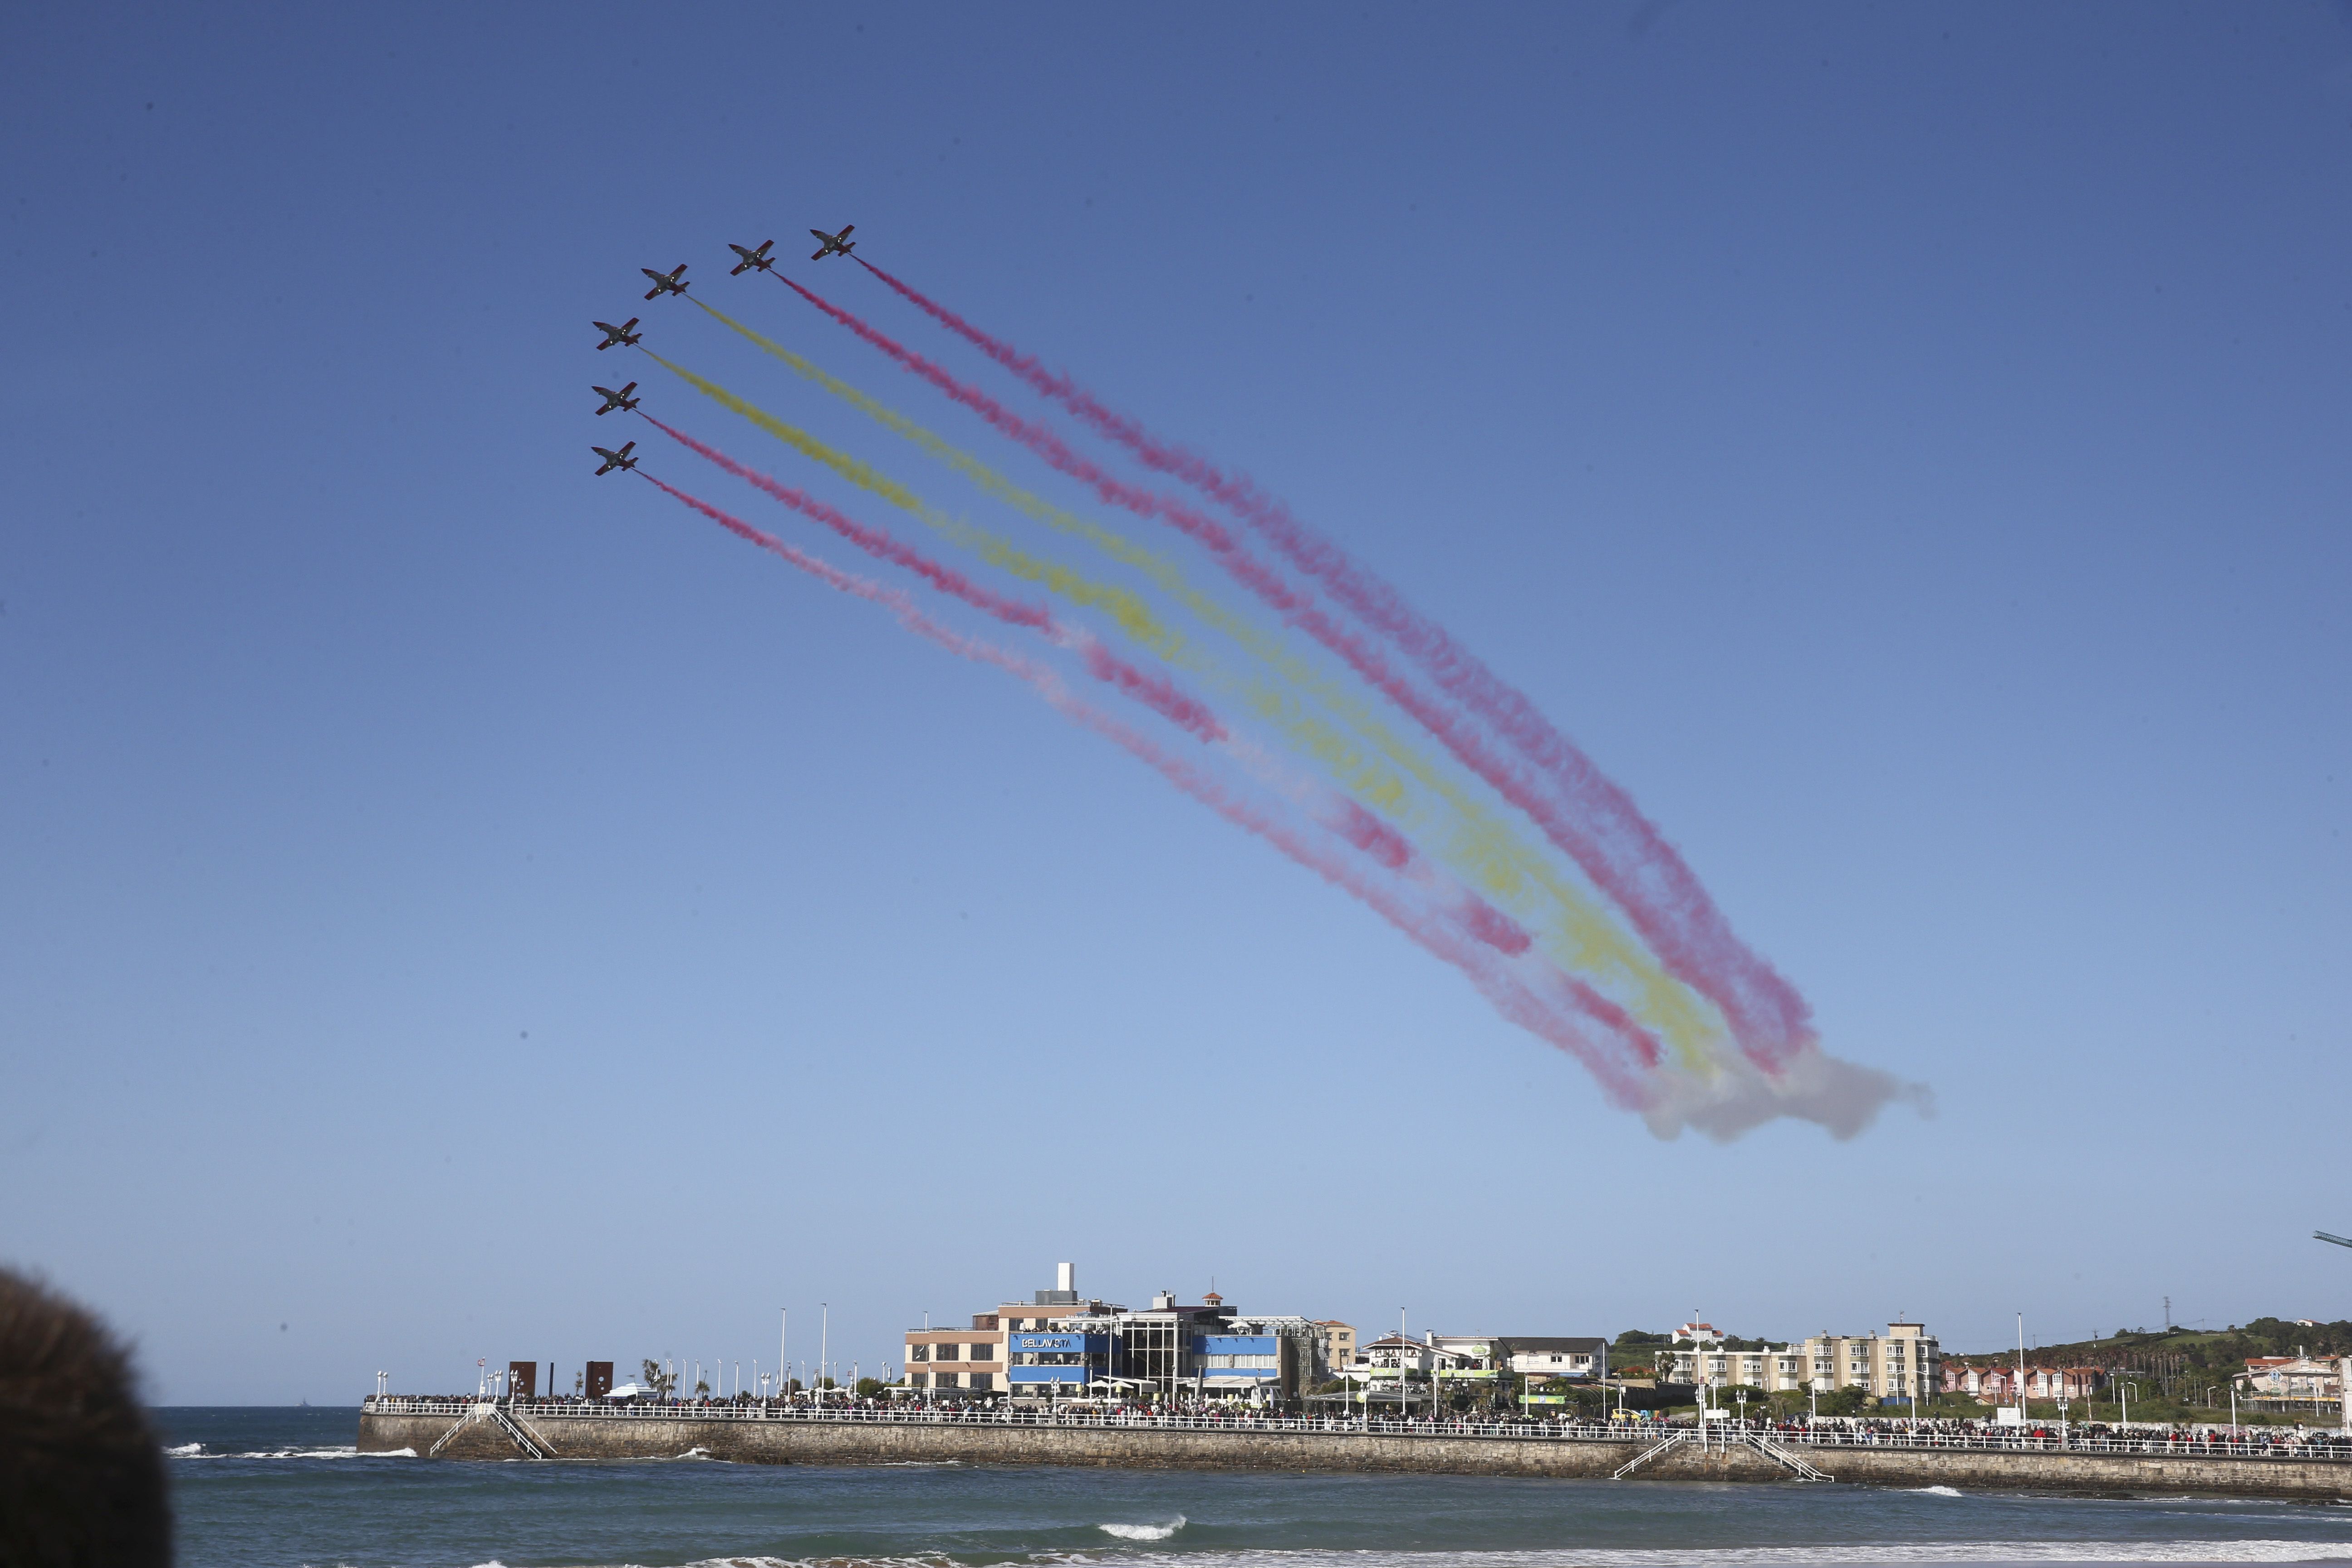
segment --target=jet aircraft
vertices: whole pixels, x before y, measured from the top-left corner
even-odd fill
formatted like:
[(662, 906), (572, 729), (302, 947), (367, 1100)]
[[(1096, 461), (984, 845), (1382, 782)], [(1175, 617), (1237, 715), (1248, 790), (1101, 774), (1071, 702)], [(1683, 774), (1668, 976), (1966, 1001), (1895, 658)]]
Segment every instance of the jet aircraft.
[(600, 321), (592, 323), (606, 334), (605, 341), (596, 345), (599, 351), (618, 345), (636, 345), (642, 334), (634, 331), (640, 319), (634, 317), (617, 327)]
[(771, 239), (762, 242), (753, 249), (729, 243), (729, 248), (736, 253), (740, 259), (730, 270), (730, 275), (739, 275), (747, 269), (772, 270), (775, 259), (768, 254), (774, 242)]
[(645, 296), (646, 300), (652, 300), (666, 293), (684, 296), (689, 285), (680, 280), (688, 264), (681, 263), (668, 274), (663, 274), (653, 269), (641, 268), (641, 271), (654, 281), (654, 286)]
[(637, 384), (634, 380), (616, 391), (601, 385), (592, 385), (592, 389), (601, 395), (604, 401), (603, 405), (593, 412), (600, 416), (614, 410), (635, 411), (640, 399), (631, 395)]
[(633, 440), (625, 443), (616, 451), (592, 445), (592, 451), (604, 459), (602, 466), (595, 471), (596, 477), (616, 468), (626, 470), (635, 468), (637, 460), (631, 455), (635, 445)]
[(845, 225), (838, 234), (828, 235), (824, 231), (812, 228), (809, 232), (822, 242), (820, 249), (811, 257), (811, 260), (821, 259), (831, 254), (848, 255), (855, 247), (856, 242), (846, 239), (854, 228), (854, 225)]

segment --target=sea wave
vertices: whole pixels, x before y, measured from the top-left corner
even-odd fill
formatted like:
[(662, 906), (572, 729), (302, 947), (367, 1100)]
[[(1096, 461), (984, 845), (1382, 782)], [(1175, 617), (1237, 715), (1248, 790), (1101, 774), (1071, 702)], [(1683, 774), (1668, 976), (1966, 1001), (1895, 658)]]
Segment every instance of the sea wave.
[(1182, 1529), (1187, 1522), (1186, 1517), (1180, 1514), (1167, 1523), (1142, 1523), (1106, 1522), (1097, 1526), (1101, 1531), (1119, 1539), (1134, 1541), (1156, 1541), (1168, 1539)]
[[(1852, 1564), (2183, 1563), (2286, 1563), (2352, 1562), (2352, 1542), (2191, 1539), (2152, 1541), (2041, 1539), (1680, 1549), (1584, 1548), (1478, 1552), (1307, 1549), (1246, 1549), (1225, 1552), (1141, 1552), (1121, 1548), (1035, 1552), (990, 1560), (998, 1568), (1022, 1563), (1042, 1568), (1149, 1563), (1150, 1568), (1800, 1568)], [(809, 1558), (747, 1557), (708, 1559), (687, 1568), (961, 1568), (961, 1559), (948, 1553)], [(1097, 1526), (1114, 1533), (1146, 1531), (1174, 1532), (1175, 1526)], [(1124, 1539), (1163, 1539), (1158, 1534)]]
[(1927, 1487), (1905, 1489), (1919, 1494), (1955, 1498), (1964, 1495), (1958, 1489), (1948, 1486), (1933, 1485)]
[(173, 1458), (215, 1460), (261, 1460), (376, 1458), (416, 1458), (415, 1448), (363, 1453), (354, 1446), (316, 1448), (284, 1448), (269, 1450), (206, 1452), (201, 1442), (165, 1448), (164, 1454)]
[(1984, 1563), (2257, 1563), (2352, 1561), (2352, 1541), (2173, 1539), (2165, 1541), (2044, 1540), (1987, 1540), (1683, 1549), (1563, 1549), (1485, 1552), (1300, 1551), (1246, 1550), (1228, 1552), (1153, 1553), (1152, 1568), (1780, 1568), (1784, 1565)]

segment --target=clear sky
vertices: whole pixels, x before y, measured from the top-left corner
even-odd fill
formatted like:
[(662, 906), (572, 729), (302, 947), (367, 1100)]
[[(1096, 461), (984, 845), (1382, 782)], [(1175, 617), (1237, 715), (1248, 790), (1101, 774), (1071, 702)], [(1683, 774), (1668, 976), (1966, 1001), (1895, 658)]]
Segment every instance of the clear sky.
[[(1767, 6), (1650, 2), (1567, 6), (47, 7), (17, 15), (0, 68), (6, 448), (0, 584), (0, 1255), (93, 1301), (134, 1336), (167, 1403), (351, 1401), (371, 1387), (468, 1387), (475, 1359), (772, 1358), (776, 1308), (869, 1370), (927, 1310), (942, 1321), (1049, 1284), (1056, 1259), (1115, 1300), (1215, 1288), (1246, 1308), (1461, 1332), (1605, 1333), (1704, 1316), (1744, 1335), (1863, 1331), (1908, 1312), (1960, 1350), (2146, 1324), (2352, 1313), (2352, 1256), (2307, 1238), (2352, 1227), (2344, 1155), (2352, 713), (2352, 12), (2341, 5)], [(800, 393), (675, 301), (643, 305), (638, 267), (690, 262), (698, 290), (929, 418), (943, 407), (771, 283), (724, 277), (725, 242), (777, 237), (790, 270), (929, 351), (948, 342), (850, 263), (807, 264), (803, 230), (853, 222), (871, 258), (1268, 484), (1531, 695), (1665, 828), (1744, 937), (1804, 991), (1830, 1050), (1934, 1089), (1847, 1142), (1801, 1122), (1665, 1142), (1378, 919), (991, 672), (961, 664), (593, 464), (590, 382), (620, 374), (587, 323), (632, 314), (783, 406)]]

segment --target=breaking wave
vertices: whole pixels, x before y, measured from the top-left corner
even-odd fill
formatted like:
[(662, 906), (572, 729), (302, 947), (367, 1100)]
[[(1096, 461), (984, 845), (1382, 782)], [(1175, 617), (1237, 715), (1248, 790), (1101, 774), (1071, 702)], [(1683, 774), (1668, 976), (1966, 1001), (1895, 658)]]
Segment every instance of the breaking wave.
[[(1593, 1549), (1418, 1552), (1309, 1549), (1135, 1553), (1118, 1550), (1041, 1552), (996, 1563), (999, 1568), (1020, 1563), (1047, 1568), (1150, 1564), (1150, 1568), (1801, 1568), (1805, 1565), (2085, 1563), (2294, 1563), (2352, 1562), (2352, 1542), (2276, 1540), (1983, 1540), (1840, 1545), (1659, 1549)], [(960, 1568), (960, 1559), (947, 1552), (904, 1555), (809, 1558), (738, 1557), (706, 1560), (688, 1568)], [(1169, 1525), (1104, 1524), (1097, 1527), (1122, 1540), (1160, 1540), (1183, 1528), (1181, 1516)]]
[(353, 1446), (311, 1448), (289, 1447), (268, 1450), (207, 1452), (201, 1441), (167, 1447), (163, 1450), (168, 1457), (183, 1458), (257, 1460), (381, 1458), (417, 1458), (414, 1447), (385, 1451), (363, 1453)]
[(1139, 1541), (1156, 1541), (1168, 1539), (1182, 1529), (1188, 1521), (1181, 1513), (1169, 1522), (1159, 1524), (1135, 1524), (1120, 1522), (1100, 1523), (1097, 1528), (1104, 1532), (1122, 1540)]

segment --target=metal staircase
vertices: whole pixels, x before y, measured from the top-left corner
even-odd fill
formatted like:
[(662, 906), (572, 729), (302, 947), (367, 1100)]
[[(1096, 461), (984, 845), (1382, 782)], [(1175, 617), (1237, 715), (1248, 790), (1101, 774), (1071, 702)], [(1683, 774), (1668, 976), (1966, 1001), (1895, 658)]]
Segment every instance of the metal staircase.
[(1622, 1466), (1612, 1473), (1612, 1479), (1623, 1479), (1638, 1468), (1689, 1438), (1693, 1434), (1686, 1430), (1676, 1430)]
[(1834, 1478), (1814, 1467), (1791, 1450), (1774, 1442), (1763, 1433), (1751, 1432), (1743, 1434), (1744, 1441), (1758, 1451), (1792, 1472), (1801, 1481), (1833, 1482)]
[(509, 1437), (532, 1459), (545, 1459), (552, 1457), (551, 1449), (548, 1448), (502, 1407), (493, 1404), (489, 1408), (489, 1415), (503, 1430)]
[(477, 1403), (432, 1444), (425, 1457), (434, 1458), (467, 1427), (487, 1420), (496, 1425), (511, 1442), (531, 1459), (548, 1459), (555, 1457), (552, 1447), (512, 1416), (495, 1401), (485, 1400)]

